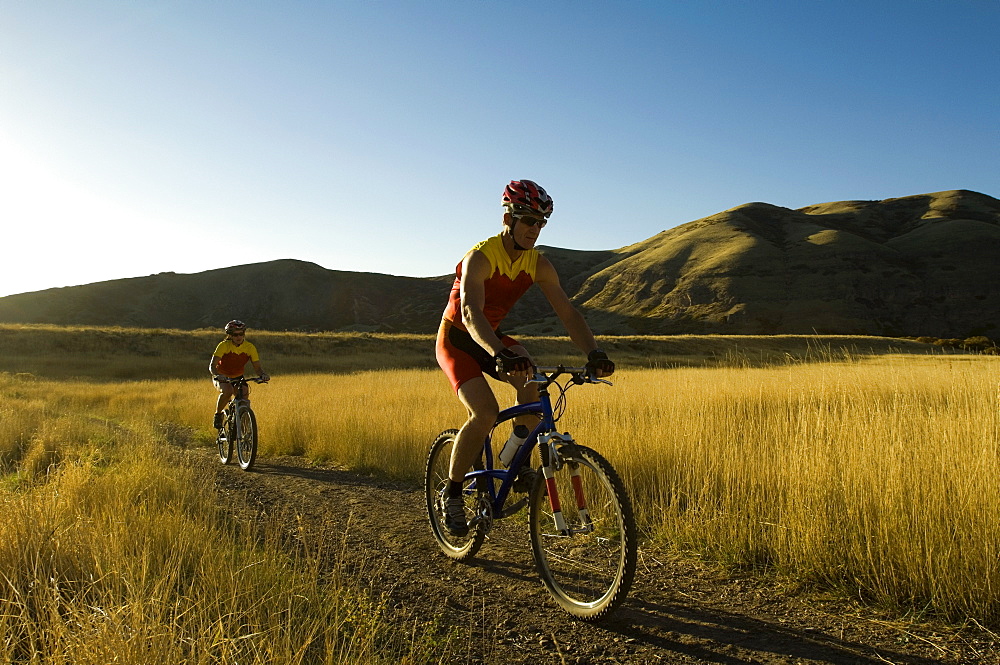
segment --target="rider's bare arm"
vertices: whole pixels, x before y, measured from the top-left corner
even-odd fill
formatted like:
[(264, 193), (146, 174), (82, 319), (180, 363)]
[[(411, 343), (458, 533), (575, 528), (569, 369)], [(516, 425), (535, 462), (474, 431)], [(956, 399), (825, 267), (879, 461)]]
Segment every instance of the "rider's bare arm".
[(463, 260), (462, 274), (460, 290), (463, 323), (474, 341), (494, 356), (505, 348), (491, 327), (484, 313), (485, 301), (485, 281), (490, 277), (491, 269), (490, 262), (484, 254), (478, 251), (470, 251)]

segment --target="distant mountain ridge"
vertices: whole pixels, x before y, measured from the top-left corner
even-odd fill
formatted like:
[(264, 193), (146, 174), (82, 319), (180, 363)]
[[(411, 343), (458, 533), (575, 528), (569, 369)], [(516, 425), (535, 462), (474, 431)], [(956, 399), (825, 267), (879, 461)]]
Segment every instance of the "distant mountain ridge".
[(356, 329), (379, 329), (403, 332), (431, 332), (438, 325), (429, 312), (442, 309), (451, 280), (444, 278), (419, 278), (330, 270), (309, 262), (287, 259), (237, 266), (190, 274), (165, 273), (0, 297), (0, 321), (70, 325), (117, 325), (130, 327), (191, 329), (216, 328), (233, 318), (241, 318), (257, 329), (310, 331)]
[[(844, 334), (966, 336), (995, 334), (1000, 326), (1000, 293), (996, 260), (1000, 247), (1000, 200), (963, 189), (876, 201), (846, 201), (814, 205), (795, 210), (764, 203), (750, 203), (672, 228), (633, 245), (601, 252), (539, 247), (556, 266), (566, 290), (599, 334), (727, 333), (736, 334)], [(0, 322), (108, 325), (189, 329), (217, 327), (231, 318), (243, 318), (255, 328), (277, 330), (371, 330), (424, 333), (435, 331), (454, 276), (419, 278), (329, 270), (308, 262), (286, 259), (185, 275), (169, 273), (0, 297)], [(503, 329), (522, 333), (561, 334), (562, 330), (538, 290), (533, 288), (512, 311)]]

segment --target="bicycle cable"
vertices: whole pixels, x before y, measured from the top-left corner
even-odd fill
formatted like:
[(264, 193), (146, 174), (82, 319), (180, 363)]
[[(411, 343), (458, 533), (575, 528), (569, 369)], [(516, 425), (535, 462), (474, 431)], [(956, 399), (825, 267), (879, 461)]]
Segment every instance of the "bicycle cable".
[(561, 390), (552, 409), (553, 414), (552, 417), (553, 423), (559, 422), (567, 407), (567, 401), (566, 392), (571, 384), (563, 385), (554, 380), (553, 384)]

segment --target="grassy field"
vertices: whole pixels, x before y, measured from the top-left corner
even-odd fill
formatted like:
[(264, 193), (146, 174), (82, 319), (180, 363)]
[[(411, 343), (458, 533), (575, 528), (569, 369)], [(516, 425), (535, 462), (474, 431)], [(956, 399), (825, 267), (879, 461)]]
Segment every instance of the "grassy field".
[[(801, 583), (840, 589), (848, 595), (913, 612), (927, 611), (956, 620), (973, 617), (995, 622), (1000, 616), (1000, 537), (995, 528), (1000, 512), (997, 377), (1000, 366), (994, 358), (953, 360), (888, 357), (875, 361), (791, 365), (785, 368), (683, 369), (668, 373), (640, 372), (623, 376), (612, 397), (583, 409), (580, 429), (603, 444), (623, 469), (626, 483), (637, 498), (641, 521), (655, 539), (708, 558), (748, 568), (778, 571)], [(625, 437), (597, 438), (607, 431), (627, 433)]]
[(126, 663), (419, 663), (449, 651), (448, 638), (441, 637), (432, 622), (400, 631), (382, 620), (382, 599), (338, 574), (336, 543), (304, 543), (289, 549), (280, 516), (257, 526), (242, 525), (220, 510), (211, 473), (188, 464), (180, 451), (163, 445), (188, 436), (188, 432), (143, 410), (130, 414), (119, 407), (137, 394), (148, 400), (162, 395), (152, 389), (139, 394), (119, 384), (120, 401), (107, 383), (28, 381), (0, 374), (0, 499), (0, 567), (4, 579), (0, 597), (0, 662), (93, 664)]
[[(206, 377), (209, 358), (223, 335), (217, 331), (193, 331), (0, 324), (0, 371), (57, 379), (80, 378), (95, 381)], [(939, 348), (907, 339), (855, 336), (706, 336), (682, 335), (614, 337), (602, 340), (603, 346), (621, 367), (650, 368), (693, 366), (759, 366), (795, 360), (824, 360), (833, 356), (878, 356), (897, 351), (916, 354), (941, 353)], [(375, 369), (436, 368), (433, 336), (400, 334), (271, 332), (250, 330), (247, 338), (258, 346), (266, 370), (275, 375), (310, 373), (344, 373)], [(533, 354), (544, 364), (581, 363), (581, 355), (565, 337), (533, 337), (529, 343)]]
[[(574, 387), (561, 427), (613, 460), (630, 490), (647, 544), (676, 549), (726, 565), (780, 575), (804, 585), (829, 588), (900, 611), (1000, 625), (1000, 513), (997, 375), (1000, 357), (929, 353), (926, 344), (874, 338), (620, 338), (605, 345), (621, 363), (614, 385)], [(168, 623), (193, 601), (191, 635), (211, 632), (223, 609), (240, 612), (238, 591), (219, 580), (233, 570), (210, 571), (221, 595), (192, 600), (206, 553), (213, 538), (191, 538), (171, 560), (157, 559), (150, 544), (178, 533), (221, 533), (234, 548), (251, 550), (251, 540), (212, 511), (177, 506), (212, 504), (211, 497), (190, 496), (178, 488), (200, 486), (160, 468), (141, 476), (149, 461), (120, 453), (166, 441), (182, 446), (213, 444), (209, 425), (214, 395), (204, 367), (218, 334), (18, 327), (0, 330), (0, 343), (17, 339), (16, 353), (4, 354), (0, 387), (0, 463), (6, 474), (3, 501), (26, 518), (8, 521), (0, 567), (28, 572), (1, 595), (41, 627), (57, 613), (36, 598), (65, 603), (79, 593), (82, 613), (102, 593), (101, 605), (132, 613), (142, 597), (162, 599), (141, 613)], [(439, 371), (427, 367), (428, 337), (324, 336), (254, 334), (274, 381), (253, 391), (254, 406), (261, 423), (261, 455), (300, 454), (419, 483), (426, 447), (439, 430), (460, 424), (464, 414)], [(169, 570), (174, 599), (164, 604), (161, 590), (108, 575), (97, 540), (121, 540), (111, 551), (136, 556), (136, 571)], [(303, 616), (336, 612), (344, 601), (378, 616), (372, 601), (333, 584), (323, 606), (303, 607)], [(83, 361), (47, 364), (44, 349), (59, 348), (66, 357), (86, 356), (104, 343), (104, 358), (88, 378)], [(171, 506), (160, 524), (125, 491), (115, 498), (118, 487), (137, 488)], [(142, 358), (145, 380), (121, 381), (136, 351), (153, 340), (170, 354)], [(531, 340), (539, 359), (575, 358), (564, 339)], [(144, 529), (117, 529), (111, 516), (131, 509), (151, 523)], [(309, 580), (310, 558), (286, 562), (275, 545), (268, 558)], [(38, 579), (72, 579), (72, 594), (56, 593)], [(283, 637), (292, 654), (308, 641), (300, 635)], [(32, 602), (10, 589), (39, 590)], [(418, 648), (399, 637), (397, 653)], [(363, 649), (371, 634), (349, 638)]]

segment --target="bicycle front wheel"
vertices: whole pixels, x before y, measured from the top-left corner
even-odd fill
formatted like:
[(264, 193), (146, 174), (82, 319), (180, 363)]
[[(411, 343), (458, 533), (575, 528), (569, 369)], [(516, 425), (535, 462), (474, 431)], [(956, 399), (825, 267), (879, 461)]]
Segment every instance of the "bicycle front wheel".
[(256, 460), (258, 441), (258, 435), (255, 415), (249, 407), (243, 407), (237, 412), (238, 424), (238, 434), (236, 438), (236, 450), (240, 467), (244, 470), (250, 470)]
[(548, 482), (540, 476), (532, 489), (529, 504), (529, 526), (532, 549), (538, 572), (549, 592), (563, 609), (581, 619), (594, 620), (604, 617), (622, 602), (629, 592), (635, 573), (637, 550), (637, 536), (631, 505), (623, 484), (613, 467), (597, 452), (584, 446), (572, 445), (563, 447), (561, 454), (563, 466), (552, 475), (559, 512), (554, 509), (549, 495)]
[[(467, 536), (454, 536), (445, 528), (445, 492), (449, 482), (450, 461), (458, 430), (452, 429), (443, 432), (435, 439), (428, 454), (425, 472), (425, 491), (426, 505), (433, 535), (439, 546), (448, 557), (457, 560), (465, 560), (475, 555), (483, 544), (488, 529), (482, 521), (471, 524)], [(479, 513), (479, 493), (467, 488), (465, 493), (466, 499), (466, 517), (471, 518)]]

